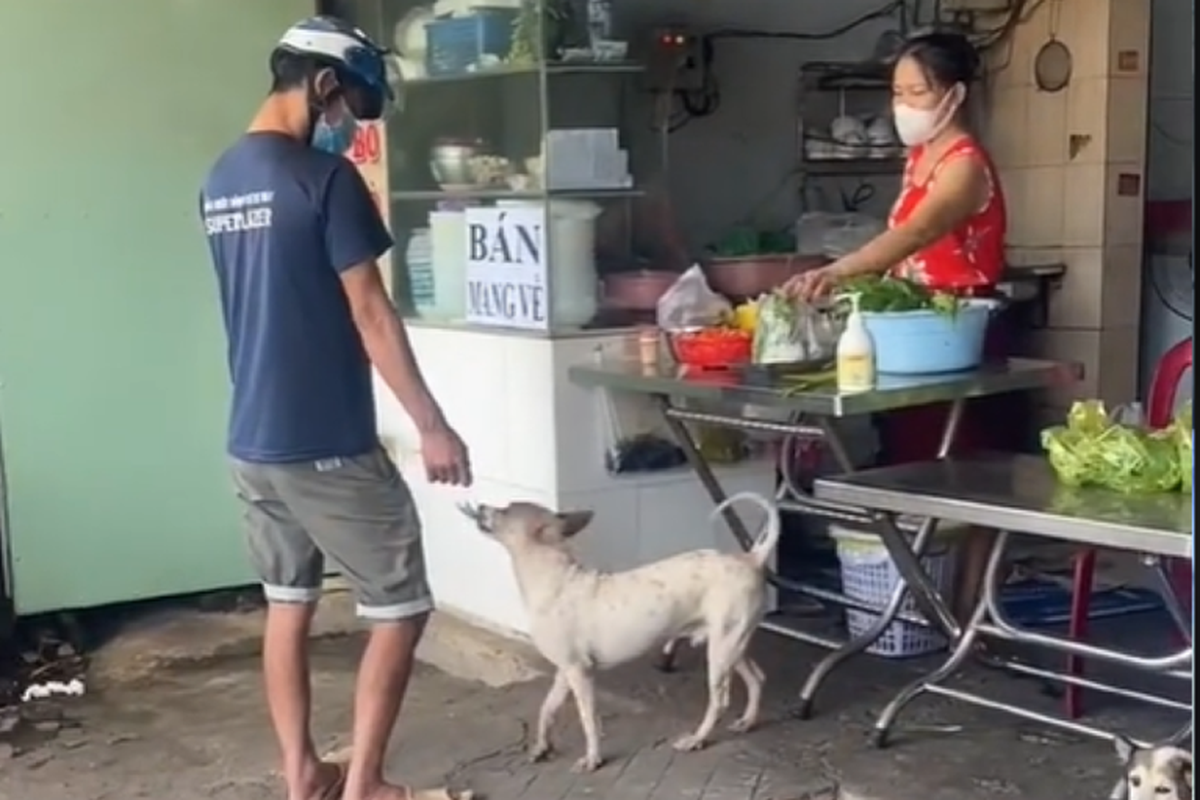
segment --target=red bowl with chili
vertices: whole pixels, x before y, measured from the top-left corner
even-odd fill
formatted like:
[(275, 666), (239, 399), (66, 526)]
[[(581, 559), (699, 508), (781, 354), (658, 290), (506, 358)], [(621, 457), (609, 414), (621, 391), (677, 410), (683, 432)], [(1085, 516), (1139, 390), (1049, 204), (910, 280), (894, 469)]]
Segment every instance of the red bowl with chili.
[(674, 357), (679, 364), (702, 369), (722, 369), (750, 362), (752, 354), (752, 336), (749, 332), (731, 328), (716, 327), (684, 332), (673, 333), (668, 337)]

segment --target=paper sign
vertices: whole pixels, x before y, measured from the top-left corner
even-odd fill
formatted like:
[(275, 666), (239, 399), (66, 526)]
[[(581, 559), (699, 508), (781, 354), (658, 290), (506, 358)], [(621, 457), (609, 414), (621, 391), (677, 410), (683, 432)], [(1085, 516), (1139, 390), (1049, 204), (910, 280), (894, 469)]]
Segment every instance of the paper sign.
[[(390, 207), (388, 181), (386, 138), (386, 128), (380, 121), (360, 122), (355, 138), (350, 147), (344, 155), (356, 166), (368, 188), (385, 224), (390, 228)], [(383, 276), (390, 293), (392, 281), (391, 270), (385, 257), (383, 265)]]
[(545, 331), (550, 324), (547, 291), (547, 264), (545, 242), (545, 212), (541, 207), (524, 208), (471, 208), (466, 210), (466, 320), (480, 325)]

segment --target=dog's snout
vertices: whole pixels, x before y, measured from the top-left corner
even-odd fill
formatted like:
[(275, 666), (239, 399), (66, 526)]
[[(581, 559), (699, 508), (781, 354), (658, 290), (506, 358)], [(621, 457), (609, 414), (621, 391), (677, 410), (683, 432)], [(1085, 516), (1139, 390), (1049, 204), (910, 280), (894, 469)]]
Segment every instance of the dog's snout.
[(462, 514), (475, 523), (479, 529), (486, 532), (490, 532), (491, 528), (491, 517), (486, 506), (478, 506), (472, 503), (460, 503), (457, 507)]

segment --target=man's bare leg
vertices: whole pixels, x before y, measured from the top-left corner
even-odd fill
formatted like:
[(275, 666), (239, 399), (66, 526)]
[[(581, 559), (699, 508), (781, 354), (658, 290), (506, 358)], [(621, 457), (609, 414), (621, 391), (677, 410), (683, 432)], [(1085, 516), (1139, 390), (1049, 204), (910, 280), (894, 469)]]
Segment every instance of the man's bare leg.
[(969, 621), (982, 594), (984, 577), (990, 553), (996, 534), (994, 530), (973, 526), (968, 529), (967, 539), (959, 544), (959, 558), (957, 582), (954, 594), (953, 613), (957, 620), (964, 625)]
[(411, 800), (407, 789), (388, 784), (384, 777), (384, 761), (390, 738), (400, 712), (413, 667), (416, 648), (428, 617), (422, 616), (394, 622), (374, 622), (360, 666), (355, 695), (351, 759), (342, 800)]
[(282, 754), (284, 778), (287, 786), (288, 800), (313, 800), (339, 778), (336, 766), (321, 764), (312, 739), (310, 727), (311, 705), (311, 688), (309, 668), (309, 633), (316, 604), (298, 603), (270, 603), (268, 607), (263, 650), (264, 675), (269, 709)]

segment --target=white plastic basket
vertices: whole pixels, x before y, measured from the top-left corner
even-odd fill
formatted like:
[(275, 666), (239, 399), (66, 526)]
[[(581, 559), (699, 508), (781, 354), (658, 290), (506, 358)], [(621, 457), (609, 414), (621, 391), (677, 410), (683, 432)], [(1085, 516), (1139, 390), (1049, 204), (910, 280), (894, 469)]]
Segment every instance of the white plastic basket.
[[(843, 591), (850, 598), (881, 609), (887, 605), (901, 577), (884, 544), (875, 534), (831, 525), (830, 535), (835, 540), (841, 568)], [(908, 658), (935, 652), (947, 646), (944, 637), (932, 629), (897, 620), (891, 624), (866, 652), (890, 658)], [(922, 564), (937, 590), (945, 595), (952, 586), (954, 575), (953, 552), (947, 540), (964, 529), (960, 527), (941, 524), (937, 529), (934, 542), (927, 548)], [(863, 634), (878, 618), (879, 614), (847, 608), (846, 623), (851, 638)], [(920, 616), (911, 595), (906, 595), (901, 607), (901, 613)]]

